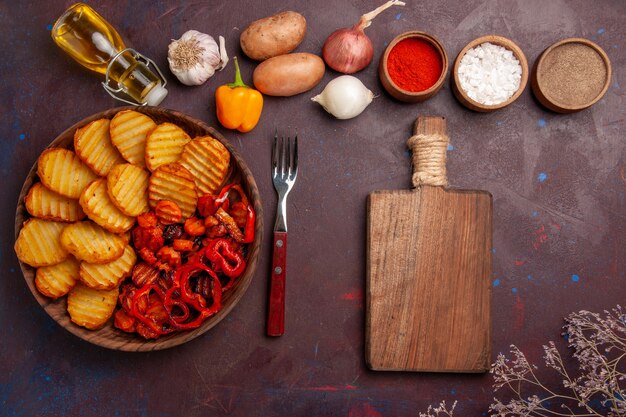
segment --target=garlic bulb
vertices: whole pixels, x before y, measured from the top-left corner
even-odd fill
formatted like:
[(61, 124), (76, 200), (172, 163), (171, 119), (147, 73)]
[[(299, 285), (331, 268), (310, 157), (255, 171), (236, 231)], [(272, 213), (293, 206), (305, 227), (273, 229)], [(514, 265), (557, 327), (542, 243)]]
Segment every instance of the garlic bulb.
[(326, 111), (334, 116), (338, 119), (349, 119), (357, 116), (363, 112), (368, 105), (372, 102), (374, 95), (358, 78), (348, 75), (344, 75), (331, 80), (320, 94), (310, 99), (320, 104)]
[(201, 85), (212, 76), (216, 70), (220, 70), (224, 68), (228, 62), (228, 58), (225, 48), (225, 42), (223, 37), (219, 35), (219, 47), (212, 36), (193, 30), (189, 30), (183, 34), (181, 38), (177, 40), (172, 40), (168, 48), (168, 59), (170, 70), (183, 84), (191, 86), (196, 85)]

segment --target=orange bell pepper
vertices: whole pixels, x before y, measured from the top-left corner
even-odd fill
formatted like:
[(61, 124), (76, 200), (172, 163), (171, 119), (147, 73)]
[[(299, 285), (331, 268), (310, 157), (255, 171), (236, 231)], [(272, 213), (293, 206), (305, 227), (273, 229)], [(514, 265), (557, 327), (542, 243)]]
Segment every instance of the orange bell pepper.
[(261, 93), (243, 83), (237, 59), (235, 56), (234, 61), (236, 71), (234, 83), (223, 85), (218, 88), (215, 92), (217, 116), (220, 123), (226, 128), (231, 129), (235, 129), (241, 132), (250, 132), (257, 124), (261, 115), (263, 104), (263, 97)]

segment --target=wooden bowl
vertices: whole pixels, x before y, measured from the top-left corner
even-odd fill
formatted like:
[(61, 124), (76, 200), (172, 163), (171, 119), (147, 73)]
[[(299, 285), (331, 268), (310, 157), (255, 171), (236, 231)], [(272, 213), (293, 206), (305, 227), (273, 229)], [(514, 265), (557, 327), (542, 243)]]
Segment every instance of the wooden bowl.
[[(192, 137), (210, 135), (224, 144), (231, 154), (231, 168), (226, 181), (240, 181), (256, 211), (255, 240), (248, 248), (246, 270), (231, 289), (224, 294), (222, 299), (223, 307), (216, 315), (206, 320), (199, 328), (189, 331), (173, 333), (154, 340), (145, 340), (140, 335), (125, 333), (113, 327), (113, 318), (101, 329), (94, 331), (88, 330), (71, 322), (66, 309), (66, 297), (54, 300), (41, 295), (36, 288), (34, 282), (36, 269), (22, 262), (20, 264), (26, 283), (39, 303), (58, 324), (73, 334), (91, 343), (114, 350), (131, 351), (150, 351), (163, 349), (182, 344), (201, 335), (219, 323), (235, 306), (248, 288), (256, 268), (263, 235), (263, 214), (260, 196), (252, 174), (244, 161), (220, 133), (200, 121), (178, 112), (154, 107), (137, 107), (130, 106), (111, 109), (95, 114), (78, 122), (59, 135), (49, 146), (73, 149), (73, 138), (76, 130), (95, 120), (103, 118), (112, 118), (118, 111), (130, 109), (146, 114), (158, 123), (167, 122), (174, 123), (182, 128)], [(15, 222), (15, 236), (16, 240), (24, 221), (30, 217), (24, 205), (24, 198), (33, 183), (38, 181), (36, 161), (24, 182), (19, 198)]]
[[(456, 97), (463, 105), (472, 110), (479, 112), (489, 112), (503, 108), (514, 102), (522, 93), (526, 86), (528, 79), (528, 65), (526, 57), (520, 48), (512, 41), (505, 37), (494, 35), (489, 35), (475, 39), (465, 46), (459, 53), (456, 58), (453, 66), (452, 89)], [(501, 46), (513, 52), (522, 67), (522, 71), (520, 85), (517, 91), (507, 100), (501, 103), (493, 105), (486, 105), (478, 102), (469, 97), (465, 91), (461, 88), (458, 72), (458, 68), (461, 60), (470, 49), (487, 42)]]
[[(425, 101), (433, 96), (440, 90), (444, 83), (448, 68), (448, 59), (447, 54), (441, 42), (434, 36), (424, 32), (414, 31), (401, 34), (394, 38), (385, 50), (380, 60), (379, 67), (379, 77), (383, 86), (388, 93), (400, 101), (413, 103)], [(423, 40), (432, 45), (438, 52), (442, 61), (442, 71), (440, 77), (431, 87), (426, 90), (418, 92), (413, 92), (402, 88), (397, 85), (390, 76), (387, 67), (388, 58), (391, 51), (399, 42), (408, 38), (415, 38)]]
[(586, 109), (601, 99), (609, 88), (612, 71), (610, 60), (604, 50), (596, 44), (586, 39), (578, 38), (568, 38), (555, 43), (546, 49), (536, 61), (533, 70), (531, 81), (532, 90), (538, 100), (547, 108), (559, 113), (570, 113)]

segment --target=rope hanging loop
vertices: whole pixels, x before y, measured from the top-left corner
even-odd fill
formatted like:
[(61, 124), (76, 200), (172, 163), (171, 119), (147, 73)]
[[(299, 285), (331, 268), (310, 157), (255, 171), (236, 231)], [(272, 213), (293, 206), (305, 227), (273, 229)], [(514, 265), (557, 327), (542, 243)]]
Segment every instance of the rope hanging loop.
[(447, 135), (437, 134), (418, 134), (408, 138), (407, 145), (412, 153), (412, 159), (413, 169), (412, 182), (414, 187), (418, 187), (422, 185), (438, 186), (447, 187), (448, 183), (446, 172), (446, 157), (449, 140)]

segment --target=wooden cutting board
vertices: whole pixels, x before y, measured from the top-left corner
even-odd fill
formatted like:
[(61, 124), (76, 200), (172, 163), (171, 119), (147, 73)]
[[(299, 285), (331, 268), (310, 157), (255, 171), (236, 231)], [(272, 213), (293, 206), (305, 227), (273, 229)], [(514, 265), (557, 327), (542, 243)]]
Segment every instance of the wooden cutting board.
[(447, 147), (446, 125), (444, 117), (419, 117), (415, 124), (411, 147), (414, 157), (413, 190), (373, 191), (368, 198), (366, 304), (366, 362), (372, 370), (448, 372), (486, 372), (490, 367), (491, 312), (492, 196), (486, 191), (454, 190), (442, 186), (424, 185), (430, 178), (428, 172), (418, 174), (426, 181), (416, 180), (415, 171), (428, 170), (433, 161), (414, 159), (433, 138), (438, 138), (439, 156), (443, 158), (443, 174), (445, 178), (445, 154)]

